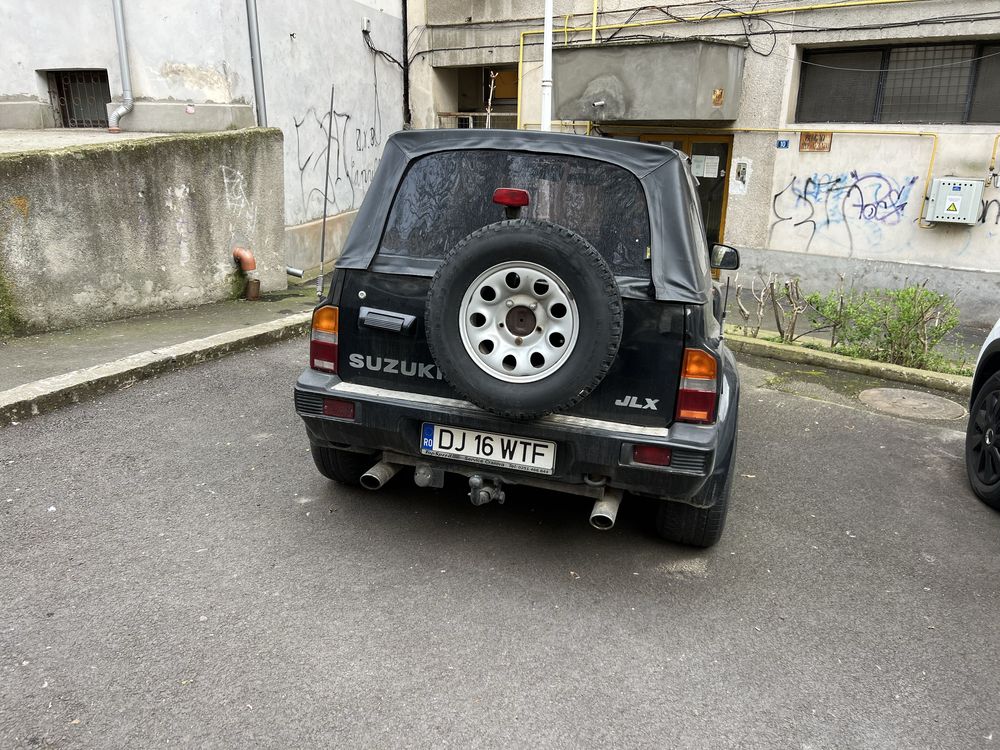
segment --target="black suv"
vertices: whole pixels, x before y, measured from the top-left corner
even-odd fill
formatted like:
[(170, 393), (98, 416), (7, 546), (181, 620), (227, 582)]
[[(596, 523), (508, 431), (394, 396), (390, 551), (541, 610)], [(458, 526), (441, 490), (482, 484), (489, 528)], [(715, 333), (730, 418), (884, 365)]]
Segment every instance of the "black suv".
[[(722, 340), (720, 298), (713, 284), (696, 187), (684, 156), (669, 148), (602, 138), (517, 131), (408, 131), (391, 137), (332, 277), (330, 293), (313, 314), (309, 366), (295, 386), (295, 410), (304, 419), (316, 466), (330, 480), (377, 489), (404, 467), (412, 468), (417, 485), (441, 487), (446, 472), (468, 476), (472, 503), (503, 502), (505, 485), (529, 485), (595, 498), (591, 524), (610, 529), (624, 492), (657, 499), (656, 529), (666, 540), (707, 547), (720, 538), (728, 505), (736, 447), (739, 382), (734, 359)], [(715, 268), (736, 268), (737, 251), (717, 245), (711, 255)]]

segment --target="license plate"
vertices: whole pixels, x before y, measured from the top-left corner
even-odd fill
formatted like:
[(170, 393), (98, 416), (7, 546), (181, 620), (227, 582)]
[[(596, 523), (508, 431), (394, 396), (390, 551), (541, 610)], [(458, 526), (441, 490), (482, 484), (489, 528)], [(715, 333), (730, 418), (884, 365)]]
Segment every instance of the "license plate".
[(487, 433), (428, 423), (424, 423), (422, 428), (421, 453), (458, 459), (480, 464), (504, 468), (511, 468), (538, 474), (553, 474), (556, 448), (555, 443), (493, 433)]

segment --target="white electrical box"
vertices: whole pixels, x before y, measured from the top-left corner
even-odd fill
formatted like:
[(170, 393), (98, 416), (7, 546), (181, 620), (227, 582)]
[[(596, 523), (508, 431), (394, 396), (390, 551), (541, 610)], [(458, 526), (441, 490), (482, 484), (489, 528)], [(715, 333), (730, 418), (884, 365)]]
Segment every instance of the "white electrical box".
[(929, 222), (966, 224), (971, 225), (977, 223), (981, 212), (981, 202), (986, 180), (974, 178), (947, 177), (933, 179), (923, 219)]

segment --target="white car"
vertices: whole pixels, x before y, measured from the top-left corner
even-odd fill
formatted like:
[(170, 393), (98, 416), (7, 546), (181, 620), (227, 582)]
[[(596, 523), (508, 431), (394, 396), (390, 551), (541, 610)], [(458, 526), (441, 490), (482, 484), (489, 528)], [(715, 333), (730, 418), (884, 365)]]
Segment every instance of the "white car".
[(1000, 321), (998, 321), (986, 339), (979, 356), (974, 378), (966, 440), (966, 466), (970, 485), (978, 497), (993, 508), (1000, 510)]

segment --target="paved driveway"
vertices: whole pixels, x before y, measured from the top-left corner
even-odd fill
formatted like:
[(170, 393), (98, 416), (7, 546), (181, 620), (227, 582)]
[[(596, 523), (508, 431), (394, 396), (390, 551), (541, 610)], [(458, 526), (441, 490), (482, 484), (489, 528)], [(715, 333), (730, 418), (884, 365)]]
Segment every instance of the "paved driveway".
[(602, 535), (587, 526), (588, 502), (532, 490), (512, 490), (505, 506), (471, 507), (459, 483), (440, 491), (418, 489), (401, 476), (381, 494), (335, 488), (314, 472), (301, 425), (291, 410), (291, 384), (305, 356), (302, 339), (143, 382), (126, 391), (0, 431), (0, 747), (575, 747), (974, 748), (1000, 745), (1000, 516), (976, 502), (963, 481), (961, 422), (938, 425), (885, 417), (851, 406), (849, 397), (782, 393), (773, 374), (747, 366), (734, 506), (723, 542), (706, 553), (664, 545), (647, 532), (648, 509), (635, 502), (623, 505), (616, 530)]

